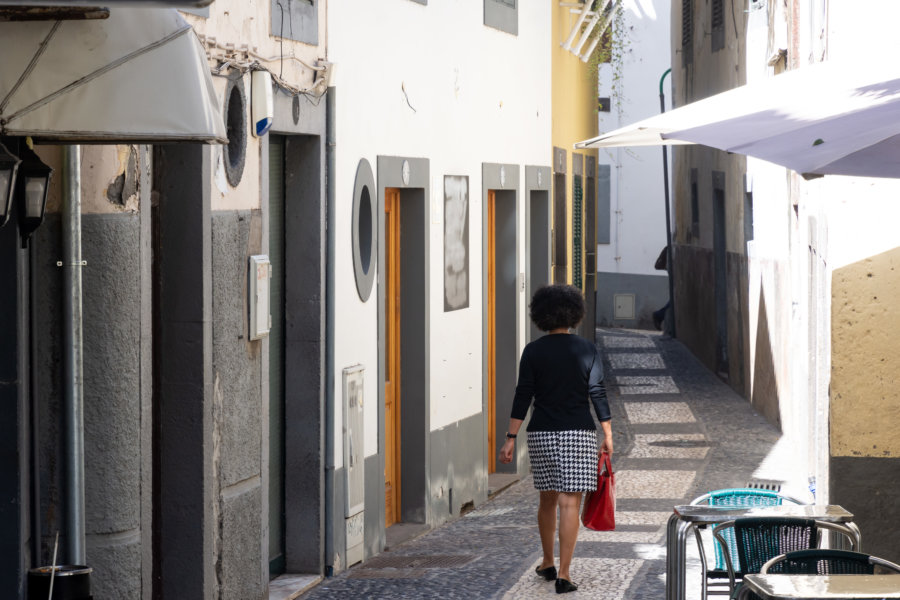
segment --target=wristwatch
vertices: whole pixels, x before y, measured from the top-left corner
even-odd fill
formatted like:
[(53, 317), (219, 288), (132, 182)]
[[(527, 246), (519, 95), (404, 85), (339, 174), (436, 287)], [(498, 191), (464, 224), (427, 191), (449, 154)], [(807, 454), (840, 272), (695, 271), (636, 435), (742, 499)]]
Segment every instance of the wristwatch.
[(508, 432), (506, 434), (506, 438), (509, 439), (516, 439), (517, 437), (517, 435), (516, 434), (512, 434)]

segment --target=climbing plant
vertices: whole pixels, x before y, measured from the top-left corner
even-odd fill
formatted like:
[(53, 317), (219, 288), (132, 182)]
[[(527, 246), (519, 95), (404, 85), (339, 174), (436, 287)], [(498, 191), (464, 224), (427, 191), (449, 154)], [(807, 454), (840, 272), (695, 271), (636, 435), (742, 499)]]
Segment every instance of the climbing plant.
[[(593, 81), (597, 81), (600, 70), (600, 65), (608, 63), (611, 67), (612, 85), (610, 92), (611, 107), (603, 107), (608, 109), (614, 107), (621, 115), (623, 108), (624, 96), (623, 89), (625, 56), (630, 52), (631, 46), (629, 31), (625, 18), (624, 0), (613, 0), (606, 10), (605, 19), (600, 40), (589, 59), (589, 76)], [(596, 10), (604, 4), (603, 0), (594, 0), (591, 10)], [(602, 110), (598, 105), (597, 110)]]

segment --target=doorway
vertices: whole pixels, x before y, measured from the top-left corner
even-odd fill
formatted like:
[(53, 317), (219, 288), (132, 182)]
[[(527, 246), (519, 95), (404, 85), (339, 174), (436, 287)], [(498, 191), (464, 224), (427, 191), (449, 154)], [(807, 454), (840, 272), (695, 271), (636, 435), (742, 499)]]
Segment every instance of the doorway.
[[(535, 191), (530, 191), (529, 206), (529, 290), (528, 303), (538, 288), (550, 284), (550, 242), (548, 234), (550, 228), (549, 195), (547, 191)], [(529, 320), (529, 341), (533, 341), (544, 334)]]
[(384, 188), (384, 195), (384, 324), (383, 347), (385, 380), (384, 387), (385, 527), (399, 522), (410, 523), (424, 523), (426, 519), (428, 412), (428, 357), (427, 346), (428, 268), (428, 233), (427, 204), (424, 189)]
[(487, 375), (486, 381), (487, 401), (487, 437), (489, 474), (499, 471), (515, 472), (515, 462), (498, 466), (497, 457), (504, 436), (515, 390), (517, 369), (517, 298), (516, 289), (517, 269), (516, 192), (509, 190), (487, 190), (486, 217), (485, 223), (487, 242), (485, 248), (486, 295), (486, 313), (485, 328)]
[(714, 229), (713, 233), (714, 291), (716, 319), (716, 371), (721, 376), (727, 377), (729, 372), (728, 349), (727, 252), (725, 199), (724, 173), (720, 172), (713, 172), (713, 213)]
[(285, 572), (284, 535), (284, 445), (285, 441), (284, 328), (285, 237), (284, 232), (285, 192), (285, 137), (272, 134), (269, 138), (269, 248), (268, 252), (271, 265), (270, 294), (270, 307), (271, 325), (268, 337), (269, 355), (269, 506), (268, 518), (269, 534), (269, 573), (272, 578)]
[(596, 263), (597, 241), (597, 186), (596, 182), (597, 158), (590, 156), (585, 156), (585, 163), (584, 212), (584, 293), (586, 309), (582, 327), (583, 334), (589, 341), (594, 342), (596, 335), (596, 284), (597, 272)]
[(325, 213), (321, 172), (322, 138), (308, 135), (278, 135), (270, 133), (265, 169), (268, 198), (262, 206), (266, 214), (268, 251), (272, 269), (270, 296), (271, 331), (266, 342), (268, 353), (269, 420), (268, 431), (269, 468), (267, 472), (270, 573), (322, 573), (325, 559), (318, 542), (323, 532), (324, 512), (324, 453), (325, 354), (326, 326), (322, 305), (325, 295), (324, 251), (326, 246)]

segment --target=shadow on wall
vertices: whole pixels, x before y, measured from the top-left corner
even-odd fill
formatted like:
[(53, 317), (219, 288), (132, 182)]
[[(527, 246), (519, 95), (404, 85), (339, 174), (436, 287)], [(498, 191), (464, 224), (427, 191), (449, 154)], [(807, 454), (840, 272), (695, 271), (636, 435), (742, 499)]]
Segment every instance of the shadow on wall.
[(777, 378), (774, 366), (774, 357), (772, 347), (767, 305), (765, 295), (765, 287), (760, 287), (759, 307), (757, 320), (756, 351), (754, 365), (751, 404), (759, 412), (772, 424), (781, 430), (780, 403)]
[(675, 303), (677, 330), (677, 337), (707, 368), (714, 372), (716, 363), (716, 333), (713, 263), (712, 253), (709, 249), (686, 245), (677, 245), (673, 263), (676, 271), (675, 280)]

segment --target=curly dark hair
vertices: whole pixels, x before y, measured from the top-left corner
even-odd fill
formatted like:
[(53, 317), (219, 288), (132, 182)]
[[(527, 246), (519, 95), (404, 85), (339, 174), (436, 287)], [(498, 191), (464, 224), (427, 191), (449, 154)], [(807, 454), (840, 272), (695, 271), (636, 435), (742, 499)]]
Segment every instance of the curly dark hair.
[(555, 284), (541, 287), (535, 292), (530, 305), (530, 317), (534, 324), (542, 331), (549, 331), (563, 327), (573, 328), (581, 321), (585, 313), (585, 304), (583, 295), (580, 289), (570, 285)]

